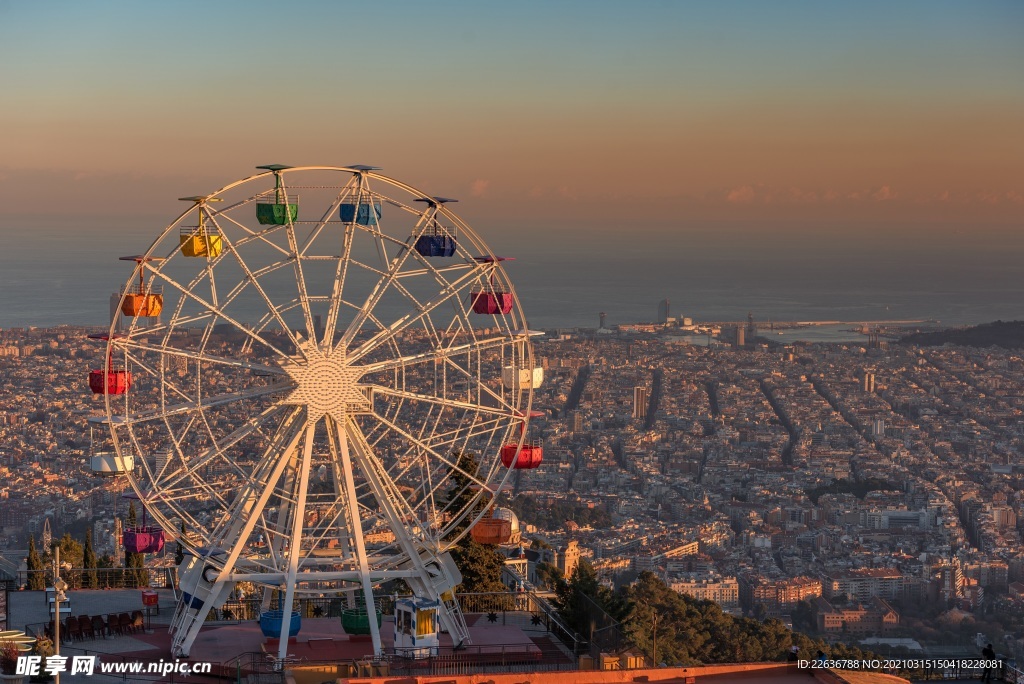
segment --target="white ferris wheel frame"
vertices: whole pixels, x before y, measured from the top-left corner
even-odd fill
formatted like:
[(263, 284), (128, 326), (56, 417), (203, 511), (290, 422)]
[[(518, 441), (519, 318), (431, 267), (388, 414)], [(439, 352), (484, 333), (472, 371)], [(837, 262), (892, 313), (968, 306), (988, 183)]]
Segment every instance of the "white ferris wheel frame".
[[(163, 230), (141, 259), (129, 285), (142, 273), (147, 287), (161, 286), (178, 297), (165, 324), (134, 316), (123, 333), (112, 320), (106, 355), (133, 373), (136, 381), (126, 394), (105, 394), (106, 422), (118, 456), (134, 455), (141, 467), (127, 479), (159, 527), (177, 533), (173, 520), (187, 521), (192, 533), (179, 538), (185, 548), (217, 571), (210, 598), (198, 613), (176, 620), (174, 649), (186, 656), (211, 605), (240, 580), (266, 587), (264, 607), (269, 606), (270, 589), (283, 588), (285, 607), (299, 594), (346, 595), (350, 606), (362, 594), (377, 655), (382, 649), (374, 615), (373, 584), (403, 578), (418, 596), (439, 601), (441, 620), (457, 643), (469, 641), (445, 562), (446, 552), (489, 512), (489, 500), (514, 474), (497, 456), (509, 441), (522, 450), (532, 407), (532, 383), (495, 386), (493, 369), (536, 367), (526, 319), (500, 258), (440, 199), (365, 167), (306, 166), (270, 170), (233, 182), (194, 202)], [(275, 190), (260, 190), (217, 208), (211, 205), (236, 189), (265, 180), (322, 173), (348, 174), (338, 190), (321, 219), (252, 227), (232, 215), (274, 195)], [(201, 216), (224, 243), (219, 255), (196, 258), (196, 274), (186, 283), (167, 268), (184, 260), (174, 236), (190, 216)], [(307, 523), (314, 450), (326, 440), (334, 500), (325, 525)], [(386, 234), (386, 219), (344, 222), (334, 218), (346, 199), (373, 212), (377, 200), (410, 215), (413, 231), (398, 236)], [(464, 295), (475, 291), (510, 293), (511, 312), (486, 315), (497, 332), (478, 332)], [(416, 252), (415, 239), (443, 221), (458, 238), (458, 252), (442, 265)], [(197, 369), (222, 369), (239, 377), (230, 391), (209, 395), (199, 378), (189, 387), (173, 378), (176, 363)], [(292, 266), (296, 296), (276, 303), (260, 280)], [(362, 303), (345, 301), (347, 279), (355, 265), (378, 278)], [(264, 302), (268, 311), (252, 325), (238, 319), (230, 305), (244, 293)], [(311, 263), (335, 261), (330, 296), (310, 293)], [(397, 293), (414, 304), (408, 313), (389, 323), (375, 313), (383, 298)], [(211, 529), (189, 514), (188, 504), (204, 497), (222, 508)], [(487, 441), (476, 473), (460, 469), (457, 452), (475, 440)], [(253, 270), (239, 252), (248, 242), (280, 255), (276, 261)], [(216, 325), (244, 338), (242, 346), (219, 354), (209, 352)], [(377, 244), (379, 268), (354, 258), (353, 243), (361, 232)], [(407, 374), (433, 363), (435, 394), (407, 387)], [(214, 464), (241, 483), (234, 497), (200, 473)], [(262, 450), (255, 464), (240, 466), (232, 451), (246, 440), (261, 440)], [(394, 536), (394, 541), (370, 552), (365, 542), (367, 520)], [(435, 296), (422, 302), (403, 281), (431, 277), (439, 289)], [(427, 477), (414, 504), (406, 498), (417, 459), (436, 464), (421, 468)], [(169, 443), (163, 470), (176, 458), (173, 472), (160, 472), (149, 451), (161, 436)], [(240, 407), (254, 412), (229, 431), (215, 427), (226, 411)], [(463, 503), (454, 511), (437, 503), (458, 475)], [(243, 274), (235, 286), (218, 290), (217, 269), (228, 263)], [(375, 447), (396, 442), (407, 445), (414, 458), (388, 460)], [(330, 232), (340, 233), (341, 254), (309, 253)], [(402, 406), (429, 406), (416, 431), (406, 423)], [(425, 329), (426, 347), (403, 354), (401, 339)], [(450, 304), (455, 314), (445, 327), (436, 325), (431, 314)], [(174, 343), (189, 328), (200, 331), (194, 349)], [(449, 396), (447, 373), (467, 389), (465, 399)], [(326, 325), (318, 332), (312, 304), (327, 305)], [(422, 209), (390, 197), (395, 190), (427, 205)], [(150, 405), (139, 407), (139, 380), (149, 389)], [(252, 538), (266, 535), (265, 549), (254, 554)], [(288, 324), (286, 314), (300, 312), (304, 326)], [(337, 528), (335, 554), (323, 542)], [(392, 413), (377, 414), (378, 400), (385, 400)], [(442, 416), (463, 415), (453, 429)], [(343, 329), (337, 324), (346, 311), (353, 317)], [(437, 393), (439, 364), (444, 374), (443, 390)], [(396, 378), (392, 387), (381, 382), (388, 373)], [(287, 625), (279, 654), (286, 656)], [(207, 441), (205, 450), (187, 445)], [(441, 467), (448, 474), (433, 482)], [(371, 184), (390, 189), (380, 194)], [(366, 429), (364, 418), (377, 423)]]

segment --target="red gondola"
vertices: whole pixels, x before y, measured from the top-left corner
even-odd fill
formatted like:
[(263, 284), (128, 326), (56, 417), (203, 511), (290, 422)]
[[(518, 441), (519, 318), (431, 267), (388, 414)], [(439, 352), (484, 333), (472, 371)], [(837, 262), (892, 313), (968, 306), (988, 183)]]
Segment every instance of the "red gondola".
[(499, 292), (482, 290), (471, 292), (472, 306), (474, 313), (481, 314), (507, 314), (511, 312), (513, 305), (513, 295), (509, 292)]
[[(90, 371), (88, 380), (91, 391), (95, 394), (121, 395), (127, 392), (131, 385), (131, 373), (120, 366), (113, 365), (112, 350), (107, 353), (107, 363), (105, 369), (95, 369)], [(94, 334), (89, 336), (90, 339), (109, 340), (107, 335)]]
[(122, 540), (125, 551), (133, 553), (159, 553), (164, 547), (165, 539), (163, 530), (158, 527), (149, 526), (124, 529)]
[[(124, 529), (122, 535), (122, 543), (126, 552), (143, 554), (150, 553), (157, 553), (164, 549), (165, 539), (163, 530), (156, 526), (150, 526), (146, 524), (146, 510), (144, 502), (142, 508), (142, 524), (138, 526)], [(133, 493), (125, 498), (137, 498)]]
[[(511, 312), (514, 301), (513, 293), (504, 291), (499, 284), (495, 284), (493, 272), (489, 281), (471, 292), (471, 302), (474, 313), (481, 314), (507, 314)], [(499, 257), (481, 256), (474, 259), (479, 262), (491, 264), (502, 261), (515, 259), (510, 257)]]
[(516, 454), (519, 444), (517, 443), (511, 443), (504, 445), (501, 449), (501, 459), (503, 464), (506, 468), (511, 467), (515, 469), (533, 469), (539, 467), (543, 460), (543, 449), (541, 440), (532, 440), (523, 442), (522, 448), (519, 452), (517, 458)]
[[(526, 425), (525, 421), (522, 426), (521, 441), (507, 443), (500, 449), (500, 454), (503, 465), (507, 468), (522, 469), (534, 469), (540, 466), (543, 460), (543, 450), (542, 441), (525, 439)], [(540, 411), (530, 411), (530, 418), (544, 417), (544, 413)], [(522, 442), (522, 449), (518, 448)]]

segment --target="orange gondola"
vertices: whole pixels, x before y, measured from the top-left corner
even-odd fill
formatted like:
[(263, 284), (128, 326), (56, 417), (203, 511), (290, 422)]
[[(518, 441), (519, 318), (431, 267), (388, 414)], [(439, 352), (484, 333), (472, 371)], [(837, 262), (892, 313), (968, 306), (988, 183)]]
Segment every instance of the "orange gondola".
[(158, 286), (146, 286), (144, 275), (144, 264), (150, 262), (159, 262), (163, 259), (138, 255), (121, 257), (120, 260), (137, 262), (138, 283), (133, 285), (126, 285), (122, 290), (121, 310), (124, 315), (130, 317), (158, 317), (163, 309), (163, 299), (162, 288)]

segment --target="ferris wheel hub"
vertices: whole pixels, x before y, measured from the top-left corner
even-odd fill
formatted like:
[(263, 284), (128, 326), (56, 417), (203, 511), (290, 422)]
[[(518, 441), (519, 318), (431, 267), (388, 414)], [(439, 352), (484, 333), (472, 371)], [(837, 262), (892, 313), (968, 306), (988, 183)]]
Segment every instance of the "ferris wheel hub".
[(287, 373), (294, 385), (292, 392), (282, 401), (286, 404), (306, 406), (309, 421), (317, 420), (326, 414), (338, 419), (347, 414), (370, 411), (369, 388), (358, 384), (364, 372), (361, 368), (347, 365), (342, 354), (327, 355), (310, 344), (302, 353), (281, 364), (282, 370)]

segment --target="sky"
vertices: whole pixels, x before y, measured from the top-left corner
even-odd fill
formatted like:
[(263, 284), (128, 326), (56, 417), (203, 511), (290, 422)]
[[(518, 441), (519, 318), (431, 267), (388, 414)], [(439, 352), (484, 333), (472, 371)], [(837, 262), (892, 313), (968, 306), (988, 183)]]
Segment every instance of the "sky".
[(722, 225), (743, 234), (774, 226), (807, 226), (839, 232), (946, 229), (1017, 230), (1024, 219), (1024, 2), (382, 2), (46, 2), (0, 0), (0, 231), (52, 221), (116, 222), (176, 216), (179, 196), (204, 193), (250, 173), (256, 164), (372, 164), (427, 192), (461, 198), (460, 210), (469, 220), (528, 231), (557, 224), (565, 238), (626, 227), (656, 234), (684, 225)]

